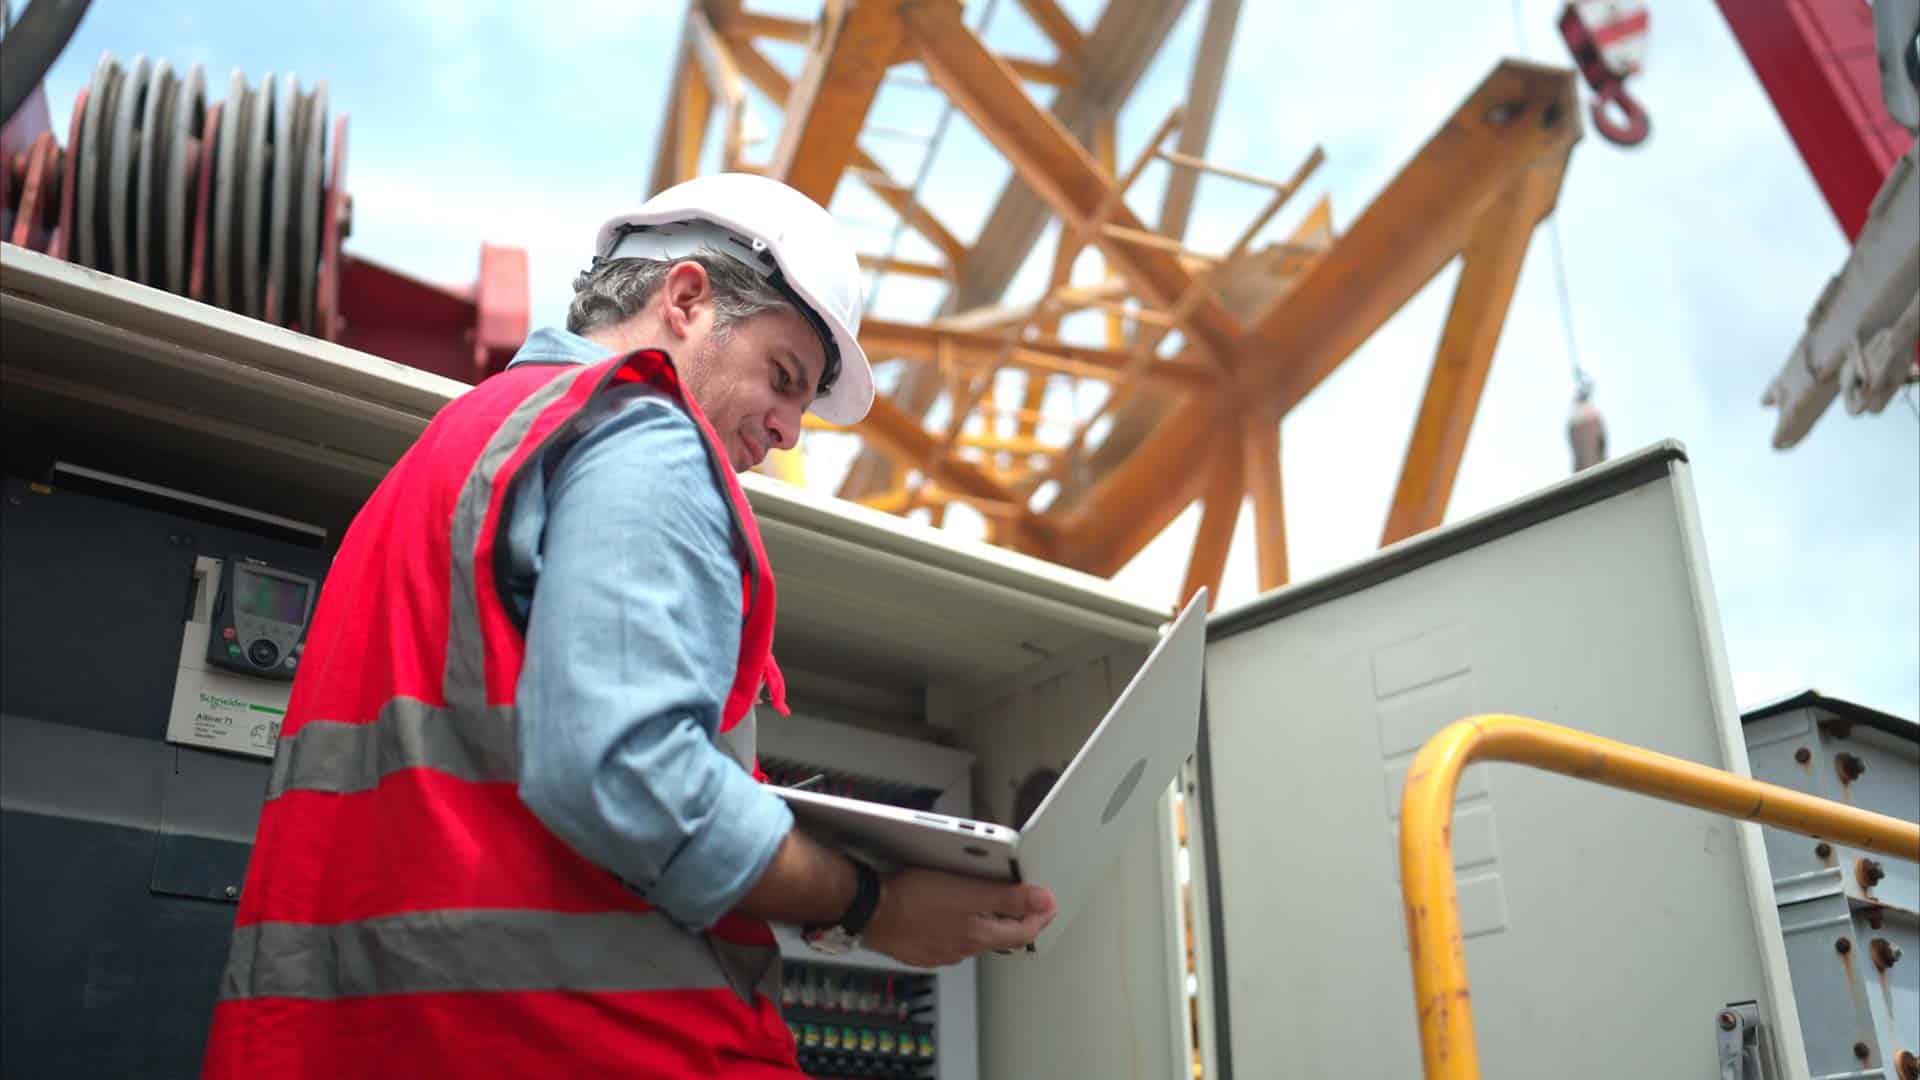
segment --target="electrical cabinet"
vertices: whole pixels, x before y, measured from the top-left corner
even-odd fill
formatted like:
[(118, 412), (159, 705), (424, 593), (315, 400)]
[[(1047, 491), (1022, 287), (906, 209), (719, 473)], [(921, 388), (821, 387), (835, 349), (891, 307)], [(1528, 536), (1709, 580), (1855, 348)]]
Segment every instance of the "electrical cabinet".
[[(812, 1076), (931, 1077), (937, 1080), (974, 1080), (978, 1072), (974, 1041), (976, 979), (972, 961), (933, 972), (913, 969), (864, 948), (832, 960), (807, 948), (793, 927), (775, 927), (785, 963), (780, 1006), (794, 1032), (802, 1068)], [(758, 759), (771, 784), (804, 785), (827, 793), (958, 816), (972, 816), (971, 754), (939, 745), (801, 713), (759, 723)], [(813, 681), (812, 694), (832, 698), (822, 681)], [(834, 706), (822, 702), (813, 708), (830, 712)], [(910, 715), (911, 705), (902, 701), (900, 713)]]
[[(205, 499), (66, 465), (42, 473), (45, 483), (7, 475), (0, 524), (0, 794), (0, 1045), (7, 1076), (191, 1076), (197, 1073), (269, 769), (286, 682), (224, 672), (209, 676), (204, 662), (221, 568), (240, 553), (319, 581), (327, 565), (320, 531)], [(184, 716), (188, 737), (170, 734)]]
[[(794, 1033), (802, 1070), (817, 1076), (972, 1078), (978, 1075), (974, 1041), (975, 970), (971, 962), (934, 972), (913, 969), (864, 948), (831, 960), (808, 949), (792, 927), (775, 927), (785, 963), (780, 1005)], [(844, 723), (801, 714), (761, 724), (758, 762), (774, 785), (809, 785), (812, 789), (904, 807), (965, 816), (971, 814), (971, 754)], [(899, 712), (911, 713), (911, 705), (900, 702)]]
[[(1479, 713), (1514, 713), (1743, 774), (1748, 770), (1683, 448), (1665, 443), (1595, 468), (1514, 503), (1404, 542), (1338, 572), (1217, 615), (1210, 625), (1206, 711), (1197, 772), (1203, 935), (1214, 1077), (1418, 1076), (1422, 1071), (1397, 860), (1400, 794), (1414, 753), (1448, 723)], [(1721, 1076), (1716, 1020), (1729, 1006), (1752, 1002), (1781, 1076), (1805, 1076), (1803, 1051), (1759, 827), (1519, 765), (1472, 764), (1457, 789), (1451, 839), (1475, 1027), (1484, 1075), (1585, 1078)]]
[[(1105, 583), (750, 476), (744, 478), (780, 585), (775, 646), (797, 715), (761, 718), (758, 747), (777, 774), (824, 771), (873, 793), (1011, 824), (1076, 751), (1144, 657), (1170, 613), (1129, 599)], [(340, 533), (394, 459), (462, 385), (6, 246), (0, 375), (9, 461), (52, 456)], [(823, 961), (784, 933), (793, 1020), (809, 1065), (821, 1072), (959, 1079), (1019, 1076), (1167, 1076), (1186, 1068), (1185, 1003), (1174, 886), (1171, 804), (1163, 799), (1159, 825), (1130, 841), (1104, 886), (1049, 955), (992, 957), (933, 973), (909, 971), (870, 953)], [(147, 894), (147, 868), (135, 867), (153, 832), (150, 806), (121, 863), (99, 864), (83, 882), (42, 878), (41, 861), (75, 865), (68, 836), (7, 843), (7, 1073), (16, 1061), (82, 1062), (62, 1075), (192, 1075), (205, 1035), (204, 1009), (162, 1008), (162, 1001), (212, 1002), (233, 910), (222, 898), (239, 875), (207, 875), (184, 918), (198, 919), (199, 937), (170, 937), (151, 925), (118, 925), (119, 910), (95, 899)], [(126, 799), (155, 787), (154, 769), (189, 757), (254, 772), (245, 829), (229, 829), (241, 870), (264, 782), (266, 762), (159, 742), (177, 670), (196, 551), (169, 548), (164, 574), (122, 582), (121, 590), (171, 624), (170, 636), (101, 634), (114, 620), (96, 605), (39, 631), (32, 655), (8, 653), (8, 746), (0, 799), (11, 811), (46, 796), (49, 762), (84, 767), (103, 753), (70, 732), (51, 682), (85, 681), (127, 706), (81, 708), (79, 715), (114, 718), (145, 709), (131, 771), (141, 782), (79, 786)], [(73, 949), (50, 950), (31, 928), (59, 908)], [(109, 991), (126, 1003), (111, 1031), (85, 1006)], [(126, 959), (135, 947), (191, 955), (192, 964)], [(35, 622), (9, 595), (7, 641)], [(23, 566), (65, 567), (51, 542)], [(86, 903), (34, 882), (83, 891)], [(58, 592), (57, 580), (43, 571), (37, 588)], [(103, 1056), (62, 1056), (90, 1044)]]
[[(1170, 614), (1129, 600), (1101, 582), (992, 549), (954, 542), (928, 529), (749, 477), (747, 485), (779, 583), (780, 620), (775, 640), (795, 714), (786, 718), (761, 716), (758, 751), (774, 778), (815, 776), (890, 799), (1016, 827), (1076, 752), (1146, 655)], [(1130, 839), (1095, 900), (1078, 914), (1054, 950), (1043, 956), (987, 956), (934, 974), (929, 1004), (940, 1080), (1014, 1076), (1169, 1076), (1186, 1069), (1185, 996), (1174, 880), (1176, 852), (1169, 785), (1154, 827)], [(899, 968), (882, 957), (857, 953), (846, 966), (858, 980)], [(783, 931), (782, 946), (789, 961), (810, 966), (819, 958)]]
[[(1413, 752), (1446, 723), (1476, 712), (1517, 712), (1731, 770), (1748, 770), (1682, 448), (1664, 443), (1212, 619), (1201, 735), (1194, 759), (1048, 954), (993, 956), (934, 973), (906, 971), (871, 953), (824, 960), (782, 935), (788, 971), (782, 1002), (813, 1072), (930, 1078), (1187, 1077), (1197, 1054), (1206, 1077), (1418, 1076), (1418, 1045), (1395, 854), (1399, 791)], [(848, 789), (1017, 826), (1103, 716), (1173, 614), (1097, 580), (749, 475), (743, 479), (780, 584), (776, 646), (796, 715), (760, 718), (758, 752), (777, 781), (823, 775)], [(1751, 1002), (1780, 1077), (1805, 1077), (1805, 1053), (1765, 846), (1756, 827), (1518, 767), (1478, 764), (1464, 777), (1453, 837), (1481, 1052), (1490, 1076), (1718, 1076), (1714, 1020), (1727, 1006)], [(8, 439), (48, 438), (85, 448), (85, 464), (165, 484), (191, 478), (206, 495), (338, 531), (433, 413), (464, 386), (5, 246), (0, 367)], [(28, 799), (39, 762), (94, 753), (45, 736), (55, 695), (8, 709), (4, 803)], [(146, 980), (116, 945), (49, 958), (34, 976), (94, 996)], [(90, 1024), (80, 999), (16, 1010), (11, 926), (6, 1041)], [(8, 892), (90, 926), (117, 916), (42, 890), (8, 834)], [(173, 653), (152, 642), (139, 648), (140, 678), (106, 692), (164, 700)], [(113, 666), (85, 635), (66, 635), (52, 664), (100, 680)], [(192, 955), (209, 993), (225, 947), (166, 942)], [(161, 1038), (148, 1023), (89, 1035), (137, 1049)], [(192, 1017), (159, 1011), (176, 1043), (198, 1045)], [(65, 887), (125, 888), (126, 866)], [(162, 603), (177, 625), (185, 597)]]

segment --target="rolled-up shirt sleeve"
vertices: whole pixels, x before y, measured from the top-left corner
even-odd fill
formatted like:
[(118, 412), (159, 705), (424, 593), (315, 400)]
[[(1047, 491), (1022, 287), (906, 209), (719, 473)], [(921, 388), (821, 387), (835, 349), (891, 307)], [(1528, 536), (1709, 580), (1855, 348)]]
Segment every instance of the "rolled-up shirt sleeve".
[(758, 879), (793, 823), (790, 810), (714, 743), (720, 712), (735, 672), (741, 622), (742, 586), (729, 509), (711, 470), (702, 438), (687, 414), (663, 398), (635, 401), (579, 438), (529, 495), (544, 504), (518, 699), (522, 799), (538, 818), (581, 855), (613, 872), (678, 923), (704, 929), (733, 907)]

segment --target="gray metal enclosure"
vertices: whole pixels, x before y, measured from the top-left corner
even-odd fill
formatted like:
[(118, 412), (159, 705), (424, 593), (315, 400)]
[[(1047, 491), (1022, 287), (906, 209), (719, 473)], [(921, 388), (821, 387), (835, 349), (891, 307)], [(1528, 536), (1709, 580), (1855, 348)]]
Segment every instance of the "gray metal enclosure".
[[(1218, 1075), (1243, 1078), (1404, 1077), (1421, 1073), (1398, 876), (1396, 816), (1405, 773), (1418, 746), (1450, 722), (1478, 712), (1516, 712), (1740, 773), (1747, 769), (1681, 448), (1669, 443), (1588, 472), (1528, 499), (1390, 549), (1359, 565), (1216, 617), (1209, 651), (1206, 727), (1199, 770), (1203, 847)], [(1487, 1077), (1718, 1077), (1715, 1018), (1730, 1003), (1756, 1001), (1780, 1061), (1803, 1062), (1757, 827), (1520, 767), (1478, 764), (1464, 775), (1451, 831), (1480, 1051)]]
[(165, 742), (184, 621), (192, 616), (196, 558), (245, 550), (320, 575), (326, 566), (324, 552), (252, 531), (246, 523), (182, 515), (185, 505), (141, 506), (113, 496), (5, 477), (0, 530), (0, 802), (0, 1029), (6, 1077), (189, 1076), (197, 1073), (270, 767), (268, 762)]
[[(1920, 1048), (1920, 866), (1766, 827), (1764, 835), (1799, 1017), (1806, 1039), (1809, 1068), (1815, 1077), (1867, 1074), (1901, 1077), (1899, 1070)], [(1754, 775), (1758, 779), (1910, 821), (1920, 814), (1920, 725), (1851, 703), (1811, 692), (1746, 712), (1742, 719)]]

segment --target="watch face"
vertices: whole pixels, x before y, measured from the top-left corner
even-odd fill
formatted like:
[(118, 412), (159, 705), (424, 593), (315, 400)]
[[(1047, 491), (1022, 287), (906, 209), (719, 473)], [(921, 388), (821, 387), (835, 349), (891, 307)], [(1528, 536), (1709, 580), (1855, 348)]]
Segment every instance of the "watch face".
[(806, 944), (815, 951), (828, 955), (837, 956), (844, 955), (852, 950), (858, 942), (857, 938), (838, 925), (833, 925), (804, 931), (802, 936)]

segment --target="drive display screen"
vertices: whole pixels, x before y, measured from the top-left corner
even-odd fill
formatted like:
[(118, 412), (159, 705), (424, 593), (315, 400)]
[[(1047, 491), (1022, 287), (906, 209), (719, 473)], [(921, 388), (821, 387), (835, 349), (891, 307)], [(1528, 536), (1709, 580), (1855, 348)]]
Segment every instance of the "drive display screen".
[(242, 614), (292, 624), (302, 624), (306, 611), (309, 587), (303, 583), (255, 573), (245, 569), (238, 569), (236, 576), (236, 610)]

